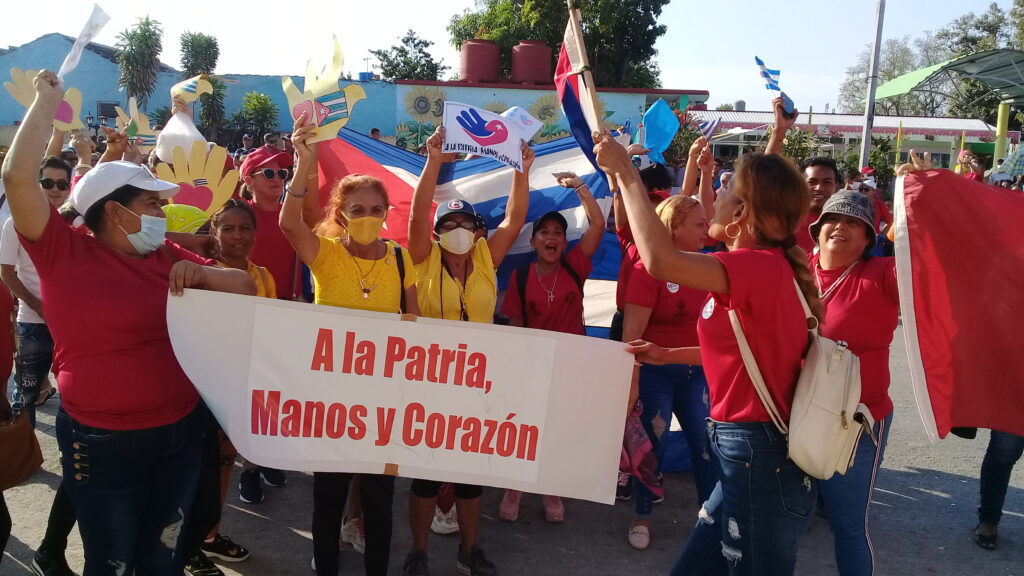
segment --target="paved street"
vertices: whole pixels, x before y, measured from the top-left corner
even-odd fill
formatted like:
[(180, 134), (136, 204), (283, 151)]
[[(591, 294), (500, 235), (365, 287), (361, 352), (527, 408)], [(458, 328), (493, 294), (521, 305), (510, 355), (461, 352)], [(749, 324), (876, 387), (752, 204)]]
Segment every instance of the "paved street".
[[(910, 389), (902, 332), (898, 332), (891, 360), (896, 413), (884, 465), (874, 495), (871, 522), (880, 574), (991, 575), (1024, 575), (1024, 463), (1015, 469), (1000, 530), (1000, 548), (995, 552), (982, 551), (970, 541), (978, 498), (977, 478), (989, 435), (985, 431), (973, 442), (952, 437), (929, 446)], [(485, 491), (485, 518), (481, 530), (484, 547), (504, 575), (665, 575), (694, 523), (697, 508), (692, 481), (688, 474), (667, 475), (667, 500), (655, 509), (651, 549), (639, 553), (626, 544), (626, 531), (632, 508), (631, 503), (608, 506), (576, 501), (566, 503), (566, 523), (551, 527), (543, 522), (539, 496), (525, 496), (519, 523), (507, 524), (496, 520), (500, 490)], [(291, 472), (288, 487), (266, 490), (266, 503), (253, 506), (240, 504), (235, 486), (229, 493), (222, 531), (252, 550), (252, 557), (242, 564), (222, 566), (227, 575), (310, 574), (311, 540), (312, 476)], [(44, 468), (26, 484), (5, 493), (14, 521), (14, 531), (0, 567), (0, 576), (27, 575), (33, 548), (40, 542), (56, 482), (58, 465), (53, 426), (56, 403), (51, 400), (40, 415), (40, 436), (46, 460)], [(801, 544), (798, 575), (836, 575), (831, 536), (826, 522), (819, 517)], [(398, 574), (410, 541), (405, 514), (409, 480), (400, 479), (395, 504), (395, 526), (391, 574)], [(457, 538), (433, 536), (430, 547), (433, 574), (454, 574)], [(346, 549), (343, 559), (345, 575), (363, 574), (360, 556)], [(67, 555), (73, 568), (82, 568), (82, 552), (76, 531)]]

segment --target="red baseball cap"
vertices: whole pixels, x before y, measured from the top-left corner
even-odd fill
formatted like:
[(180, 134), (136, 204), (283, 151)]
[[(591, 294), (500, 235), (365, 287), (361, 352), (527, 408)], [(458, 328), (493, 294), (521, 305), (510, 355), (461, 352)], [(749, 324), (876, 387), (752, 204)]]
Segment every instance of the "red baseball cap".
[(291, 155), (279, 149), (271, 149), (266, 146), (262, 146), (254, 149), (245, 156), (240, 168), (240, 177), (250, 176), (253, 172), (272, 162), (277, 162), (281, 168), (287, 168), (292, 166), (292, 159)]
[(654, 200), (660, 203), (671, 196), (671, 190), (662, 190), (654, 189), (656, 190), (649, 191), (648, 194), (649, 199)]
[(868, 166), (864, 166), (861, 170), (861, 174), (867, 176), (873, 174), (875, 171), (872, 167)]

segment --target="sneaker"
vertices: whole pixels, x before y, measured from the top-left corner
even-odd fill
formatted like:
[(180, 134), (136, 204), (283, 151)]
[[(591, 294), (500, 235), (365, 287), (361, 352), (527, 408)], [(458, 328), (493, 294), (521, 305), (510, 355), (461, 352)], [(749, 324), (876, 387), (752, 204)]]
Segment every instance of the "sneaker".
[(202, 552), (197, 552), (186, 564), (184, 568), (184, 574), (187, 576), (225, 576), (223, 572)]
[(272, 487), (281, 487), (287, 484), (287, 478), (282, 470), (264, 467), (259, 467), (258, 470), (265, 484)]
[(648, 548), (650, 544), (650, 531), (648, 526), (640, 524), (631, 523), (628, 533), (628, 541), (631, 547), (638, 550), (644, 550)]
[(518, 518), (521, 497), (522, 493), (519, 491), (510, 489), (505, 491), (504, 495), (499, 508), (499, 518), (504, 521), (511, 522), (515, 522)]
[(660, 504), (664, 502), (665, 498), (664, 493), (663, 495), (659, 497), (657, 496), (653, 497), (652, 500), (652, 504)]
[(616, 493), (616, 501), (629, 501), (632, 497), (633, 493), (632, 478), (631, 474), (627, 472), (619, 472)]
[(312, 557), (311, 559), (310, 566), (312, 571), (315, 572), (318, 570), (316, 568), (315, 557)]
[(475, 545), (468, 554), (462, 551), (461, 546), (459, 550), (457, 564), (457, 573), (467, 576), (497, 576), (497, 570), (494, 564), (487, 559), (479, 545)]
[(427, 555), (423, 552), (416, 550), (409, 553), (403, 565), (404, 574), (407, 576), (429, 576), (428, 563)]
[(264, 502), (264, 497), (260, 480), (260, 474), (258, 470), (252, 470), (250, 471), (244, 471), (240, 474), (239, 485), (239, 497), (242, 502), (249, 504), (258, 504)]
[(77, 576), (69, 567), (63, 554), (50, 555), (38, 550), (34, 556), (31, 566), (32, 572), (37, 576)]
[(365, 530), (362, 515), (344, 519), (341, 532), (341, 541), (345, 544), (350, 544), (355, 551), (360, 554), (364, 553), (365, 547)]
[(544, 511), (545, 521), (549, 523), (561, 523), (564, 519), (564, 507), (561, 498), (557, 496), (552, 496), (544, 495), (542, 498)]
[(204, 542), (200, 548), (207, 556), (216, 558), (226, 562), (241, 562), (245, 560), (249, 557), (249, 551), (244, 547), (235, 543), (228, 537), (218, 533), (212, 542)]
[(446, 535), (458, 533), (460, 529), (457, 518), (457, 509), (454, 503), (448, 513), (443, 513), (439, 507), (435, 506), (435, 510), (433, 519), (431, 523), (431, 529), (435, 534)]

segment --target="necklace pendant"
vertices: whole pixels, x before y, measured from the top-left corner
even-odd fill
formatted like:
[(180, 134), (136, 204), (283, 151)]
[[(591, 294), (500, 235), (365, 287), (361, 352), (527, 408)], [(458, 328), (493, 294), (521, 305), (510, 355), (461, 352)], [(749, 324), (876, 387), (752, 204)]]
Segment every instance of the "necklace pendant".
[(547, 295), (547, 297), (549, 305), (553, 302), (554, 298), (554, 294), (549, 292)]
[(364, 299), (368, 299), (369, 297), (369, 291), (364, 289), (362, 294), (362, 298)]

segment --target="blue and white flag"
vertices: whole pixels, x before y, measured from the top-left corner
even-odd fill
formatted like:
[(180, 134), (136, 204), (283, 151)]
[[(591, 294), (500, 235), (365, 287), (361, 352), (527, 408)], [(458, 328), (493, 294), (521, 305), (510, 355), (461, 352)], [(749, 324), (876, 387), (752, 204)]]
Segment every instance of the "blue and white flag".
[(722, 119), (720, 115), (717, 119), (701, 122), (698, 127), (700, 131), (706, 140), (710, 141), (717, 131), (718, 126)]
[(767, 90), (780, 91), (779, 82), (780, 70), (772, 69), (768, 69), (763, 61), (759, 57), (755, 56), (755, 61), (760, 70), (761, 76), (766, 82), (765, 86)]

